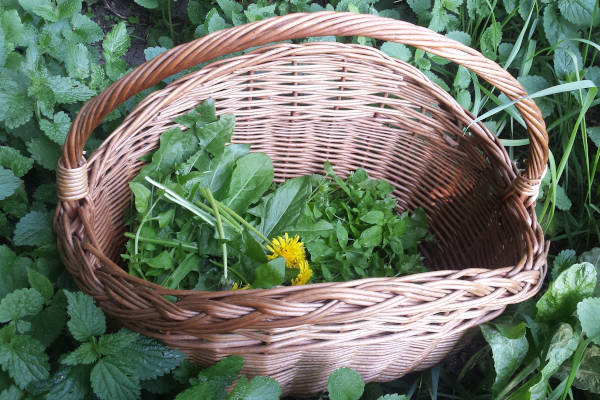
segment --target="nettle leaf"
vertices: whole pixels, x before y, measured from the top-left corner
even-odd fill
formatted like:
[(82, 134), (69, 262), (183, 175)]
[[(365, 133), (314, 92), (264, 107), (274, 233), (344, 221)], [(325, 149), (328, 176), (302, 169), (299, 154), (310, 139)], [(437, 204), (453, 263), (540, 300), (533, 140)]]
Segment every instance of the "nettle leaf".
[(98, 341), (98, 348), (101, 353), (105, 355), (113, 355), (118, 356), (123, 350), (127, 348), (128, 352), (131, 345), (138, 339), (139, 335), (135, 332), (133, 332), (127, 329), (122, 329), (117, 332), (110, 334), (105, 334), (100, 337)]
[(481, 328), (484, 337), (490, 346), (492, 351), (496, 376), (492, 389), (494, 393), (503, 388), (520, 365), (527, 353), (529, 346), (526, 336), (526, 332), (525, 323), (512, 327), (503, 327), (503, 332), (491, 325), (482, 325)]
[(456, 97), (457, 102), (464, 108), (468, 110), (471, 108), (472, 104), (471, 95), (468, 89), (462, 89), (457, 92)]
[(555, 280), (559, 274), (577, 262), (576, 252), (571, 249), (565, 249), (558, 254), (554, 260), (551, 275), (552, 280)]
[[(214, 365), (200, 372), (197, 379), (200, 383), (193, 386), (177, 395), (176, 400), (191, 400), (200, 399), (223, 400), (227, 397), (226, 388), (229, 386), (237, 379), (243, 365), (243, 358), (238, 356), (231, 356), (221, 360)], [(247, 380), (244, 375), (240, 381), (243, 381), (242, 385), (246, 384)], [(235, 399), (242, 398), (246, 399), (246, 397), (236, 397), (232, 395), (227, 398)]]
[(95, 92), (79, 81), (70, 77), (64, 76), (52, 76), (48, 78), (48, 85), (52, 90), (56, 102), (62, 104), (70, 104), (82, 101), (85, 101), (95, 95)]
[(17, 289), (27, 286), (27, 277), (26, 273), (27, 267), (31, 265), (32, 261), (28, 258), (22, 257), (17, 257), (15, 253), (6, 245), (0, 245), (0, 276), (2, 277), (0, 280), (0, 299), (4, 298), (9, 293)]
[(195, 25), (198, 25), (203, 23), (204, 14), (201, 3), (197, 0), (189, 0), (187, 7), (187, 15), (191, 23)]
[(33, 102), (27, 95), (26, 91), (16, 82), (7, 77), (2, 76), (0, 79), (0, 122), (4, 122), (7, 128), (12, 129), (16, 128), (28, 122), (33, 115)]
[[(227, 393), (223, 390), (218, 390), (215, 383), (211, 381), (207, 381), (195, 385), (178, 394), (175, 398), (175, 400), (186, 400), (209, 399), (223, 399)], [(241, 377), (244, 379), (246, 377)]]
[(529, 389), (531, 395), (530, 400), (541, 400), (546, 398), (547, 388), (549, 379), (555, 374), (563, 363), (571, 357), (577, 348), (580, 339), (569, 324), (562, 323), (556, 331), (551, 340), (546, 358), (547, 363), (543, 368), (541, 372), (541, 376), (539, 381)]
[(100, 399), (105, 400), (119, 399), (126, 400), (135, 400), (140, 397), (141, 390), (138, 376), (135, 373), (134, 368), (115, 357), (111, 356), (100, 359), (92, 369), (90, 376), (91, 385), (95, 393)]
[(403, 44), (394, 42), (384, 42), (381, 47), (381, 51), (390, 56), (401, 60), (407, 62), (412, 58), (412, 54), (409, 48)]
[(508, 14), (512, 13), (517, 7), (517, 0), (503, 0), (503, 4), (505, 9)]
[(19, 4), (27, 11), (40, 17), (48, 21), (52, 22), (56, 22), (60, 19), (59, 16), (58, 11), (54, 6), (50, 0), (19, 0)]
[(0, 146), (0, 166), (5, 168), (11, 170), (16, 177), (23, 177), (33, 166), (34, 160), (31, 159), (22, 155), (19, 150), (13, 148), (8, 146)]
[(103, 41), (102, 45), (104, 52), (108, 54), (113, 57), (120, 57), (124, 55), (127, 51), (130, 45), (130, 39), (124, 22), (120, 22), (107, 34)]
[(578, 303), (577, 308), (577, 314), (581, 324), (584, 333), (590, 338), (592, 338), (594, 343), (600, 345), (600, 300), (599, 296), (594, 298), (587, 298)]
[(12, 171), (0, 167), (0, 200), (4, 200), (4, 199), (13, 195), (17, 189), (22, 183), (21, 179), (15, 176)]
[(21, 391), (18, 387), (14, 385), (10, 385), (9, 387), (4, 390), (3, 389), (0, 393), (0, 400), (20, 400), (24, 398), (25, 394), (25, 393)]
[(407, 0), (407, 3), (409, 6), (417, 16), (419, 20), (419, 23), (429, 20), (430, 16), (430, 11), (432, 7), (431, 4), (431, 0)]
[(96, 42), (102, 39), (104, 35), (102, 30), (98, 24), (85, 15), (78, 13), (72, 16), (71, 22), (73, 29), (71, 33), (73, 42), (92, 43)]
[(568, 197), (565, 190), (562, 186), (558, 185), (557, 187), (556, 185), (556, 199), (555, 204), (558, 209), (562, 211), (567, 211), (571, 209), (572, 203), (570, 199)]
[(431, 19), (428, 28), (436, 32), (440, 32), (446, 29), (446, 27), (450, 21), (450, 16), (444, 8), (442, 7), (441, 0), (435, 0), (435, 3), (431, 13)]
[(18, 386), (23, 389), (30, 383), (37, 380), (46, 379), (49, 375), (49, 370), (48, 355), (45, 353), (44, 348), (38, 341), (31, 337), (26, 335), (18, 335), (13, 337), (9, 343), (0, 345), (0, 362), (2, 369), (8, 372), (8, 373)]
[(274, 379), (262, 376), (254, 377), (249, 383), (244, 375), (238, 382), (229, 397), (232, 399), (257, 400), (276, 400), (280, 398), (282, 392), (281, 387), (278, 382)]
[(64, 143), (69, 129), (71, 125), (71, 119), (65, 112), (61, 111), (54, 115), (54, 120), (55, 121), (51, 122), (45, 119), (42, 119), (39, 124), (42, 131), (54, 142), (62, 146)]
[(451, 32), (447, 32), (445, 36), (449, 38), (457, 41), (468, 46), (472, 45), (471, 44), (471, 37), (468, 33), (461, 31), (449, 31)]
[(361, 376), (355, 371), (349, 368), (340, 368), (331, 373), (328, 379), (328, 386), (329, 396), (331, 400), (358, 400), (363, 394), (365, 384)]
[(85, 365), (69, 366), (61, 365), (49, 380), (51, 389), (45, 396), (45, 400), (63, 400), (67, 399), (72, 400), (83, 400), (89, 392), (90, 367)]
[(89, 77), (89, 65), (90, 63), (88, 50), (83, 43), (67, 43), (67, 49), (65, 61), (67, 72), (71, 77), (83, 79)]
[(48, 278), (39, 272), (32, 268), (28, 268), (27, 271), (28, 280), (31, 287), (39, 292), (43, 297), (45, 301), (49, 301), (53, 297), (54, 293), (54, 288), (52, 284)]
[(53, 243), (54, 241), (54, 234), (52, 230), (52, 214), (48, 212), (36, 211), (31, 211), (19, 220), (14, 231), (13, 242), (18, 246), (40, 246)]
[(156, 9), (158, 6), (158, 0), (134, 0), (136, 4), (148, 9)]
[(71, 366), (80, 365), (90, 364), (94, 362), (100, 358), (100, 355), (92, 342), (87, 342), (82, 344), (76, 349), (65, 356), (61, 361), (62, 364)]
[(163, 53), (168, 50), (167, 48), (159, 46), (155, 47), (149, 47), (145, 49), (144, 48), (144, 52), (145, 60), (148, 61)]
[(469, 86), (471, 82), (471, 76), (469, 70), (462, 66), (459, 66), (453, 84), (454, 87), (460, 89), (467, 89)]
[(67, 319), (66, 308), (66, 298), (62, 292), (58, 292), (52, 299), (49, 305), (31, 319), (32, 328), (29, 334), (38, 340), (43, 345), (46, 347), (50, 345), (63, 331)]
[(5, 296), (0, 303), (0, 322), (16, 321), (24, 317), (34, 315), (41, 311), (44, 303), (44, 300), (42, 296), (37, 290), (29, 288), (30, 289), (18, 289)]
[(557, 3), (562, 15), (570, 22), (576, 25), (587, 27), (593, 23), (593, 14), (594, 8), (597, 2), (596, 0), (558, 0)]
[(139, 378), (143, 380), (153, 379), (168, 373), (181, 364), (185, 358), (185, 354), (177, 350), (168, 348), (157, 341), (150, 338), (137, 335), (137, 339), (129, 347), (127, 351), (129, 357), (136, 368), (136, 373)]
[(600, 88), (600, 67), (596, 66), (591, 66), (586, 69), (585, 74), (585, 78), (593, 81), (596, 86)]
[[(264, 19), (265, 18), (271, 17), (275, 15), (276, 3), (268, 6), (260, 7), (256, 3), (251, 3), (244, 12), (244, 14), (248, 19), (249, 22), (252, 22)], [(339, 5), (341, 2), (337, 4)]]
[(548, 289), (536, 304), (537, 310), (537, 318), (545, 321), (562, 319), (571, 315), (576, 310), (577, 304), (583, 299), (592, 295), (596, 285), (597, 280), (595, 267), (591, 263), (584, 262), (572, 266), (568, 269), (562, 272), (555, 280), (551, 282)]
[(60, 147), (51, 141), (45, 136), (42, 135), (29, 141), (26, 146), (33, 159), (38, 162), (41, 166), (49, 170), (55, 170), (61, 154)]
[(58, 5), (57, 10), (59, 19), (70, 18), (75, 14), (81, 12), (82, 6), (82, 0), (58, 0)]
[(67, 311), (70, 318), (67, 325), (71, 333), (75, 339), (81, 342), (85, 342), (96, 336), (104, 334), (106, 330), (106, 322), (105, 317), (101, 309), (95, 305), (92, 297), (80, 292), (73, 293), (68, 291), (64, 291), (68, 301), (68, 306)]
[(223, 203), (239, 214), (245, 213), (250, 204), (258, 201), (271, 184), (273, 180), (274, 172), (271, 159), (266, 155), (262, 153), (252, 153), (242, 157), (237, 161), (235, 169), (233, 171), (227, 197), (224, 199)]

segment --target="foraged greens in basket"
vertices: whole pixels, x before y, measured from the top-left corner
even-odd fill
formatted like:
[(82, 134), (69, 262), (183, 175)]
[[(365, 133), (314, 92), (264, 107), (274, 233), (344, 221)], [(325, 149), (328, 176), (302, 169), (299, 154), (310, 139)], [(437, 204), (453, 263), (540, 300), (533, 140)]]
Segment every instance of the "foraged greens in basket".
[(126, 216), (130, 226), (124, 257), (129, 263), (129, 273), (171, 289), (223, 290), (247, 288), (270, 288), (278, 285), (350, 280), (371, 277), (395, 276), (425, 271), (417, 246), (428, 237), (426, 216), (422, 209), (397, 215), (397, 200), (391, 196), (394, 187), (386, 181), (371, 179), (362, 168), (352, 172), (345, 180), (337, 176), (329, 162), (324, 164), (325, 176), (319, 175), (296, 177), (279, 184), (273, 182), (274, 172), (271, 159), (263, 153), (251, 153), (247, 144), (229, 144), (234, 128), (234, 117), (230, 114), (216, 118), (214, 102), (207, 100), (191, 112), (174, 120), (187, 130), (175, 127), (161, 134), (159, 148), (144, 160), (149, 162), (129, 184), (135, 198)]

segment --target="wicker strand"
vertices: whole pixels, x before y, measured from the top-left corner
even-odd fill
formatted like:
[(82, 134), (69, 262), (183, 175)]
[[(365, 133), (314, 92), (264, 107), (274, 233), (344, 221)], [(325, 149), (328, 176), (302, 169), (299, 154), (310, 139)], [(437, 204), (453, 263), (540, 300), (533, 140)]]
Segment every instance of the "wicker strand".
[(74, 168), (66, 168), (62, 159), (60, 159), (57, 168), (57, 184), (58, 198), (63, 201), (72, 200), (78, 200), (88, 196), (88, 180), (87, 163), (85, 159), (82, 159), (80, 167)]

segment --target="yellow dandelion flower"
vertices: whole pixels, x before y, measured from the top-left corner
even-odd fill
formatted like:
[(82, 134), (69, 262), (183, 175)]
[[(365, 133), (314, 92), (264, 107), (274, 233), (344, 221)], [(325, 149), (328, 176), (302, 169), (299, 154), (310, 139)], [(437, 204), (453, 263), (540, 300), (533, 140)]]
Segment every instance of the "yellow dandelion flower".
[(244, 286), (243, 287), (241, 281), (238, 285), (238, 282), (234, 282), (232, 289), (233, 290), (245, 290), (249, 288), (250, 286), (251, 285), (247, 284)]
[(312, 271), (309, 266), (308, 261), (304, 260), (300, 263), (299, 268), (299, 272), (296, 278), (292, 279), (292, 285), (301, 285), (306, 284), (311, 277), (312, 275)]
[(278, 257), (283, 257), (286, 262), (286, 267), (291, 268), (299, 268), (302, 262), (304, 262), (306, 258), (305, 253), (304, 243), (300, 241), (298, 234), (291, 239), (286, 232), (284, 237), (280, 236), (273, 238), (271, 244), (266, 247), (272, 254), (268, 255), (268, 259), (272, 260)]

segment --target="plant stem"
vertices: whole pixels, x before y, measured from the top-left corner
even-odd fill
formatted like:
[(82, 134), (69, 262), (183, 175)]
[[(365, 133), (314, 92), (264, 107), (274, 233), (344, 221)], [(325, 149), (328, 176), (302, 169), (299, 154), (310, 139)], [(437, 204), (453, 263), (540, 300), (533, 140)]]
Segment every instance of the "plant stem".
[(259, 231), (245, 220), (238, 214), (220, 202), (217, 202), (219, 209), (223, 212), (227, 213), (240, 223), (245, 227), (254, 233), (259, 237), (266, 243), (270, 243), (270, 241)]
[(216, 201), (212, 195), (212, 192), (207, 188), (201, 188), (203, 192), (212, 206), (216, 220), (217, 229), (220, 239), (224, 242), (222, 243), (223, 263), (223, 267), (224, 279), (227, 280), (227, 247), (224, 241), (225, 237), (222, 224), (221, 217)]
[[(137, 237), (139, 241), (149, 243), (162, 245), (175, 248), (180, 247), (191, 250), (198, 250), (198, 246), (194, 243), (185, 242), (155, 238), (152, 238), (139, 235)], [(136, 235), (126, 231), (125, 236), (129, 238), (136, 238)]]
[[(226, 213), (222, 213), (221, 216), (225, 222), (226, 222), (231, 226), (237, 231), (240, 233), (242, 232), (242, 228), (230, 215)], [(213, 209), (205, 204), (201, 202), (196, 200), (194, 204), (200, 207), (205, 211), (213, 213)], [(218, 206), (220, 206), (220, 202), (219, 201), (215, 199), (215, 202), (216, 200)], [(201, 192), (204, 196), (204, 192), (201, 191)]]

